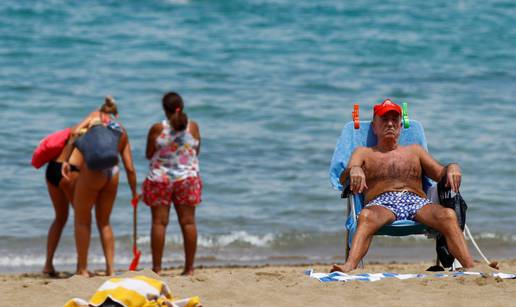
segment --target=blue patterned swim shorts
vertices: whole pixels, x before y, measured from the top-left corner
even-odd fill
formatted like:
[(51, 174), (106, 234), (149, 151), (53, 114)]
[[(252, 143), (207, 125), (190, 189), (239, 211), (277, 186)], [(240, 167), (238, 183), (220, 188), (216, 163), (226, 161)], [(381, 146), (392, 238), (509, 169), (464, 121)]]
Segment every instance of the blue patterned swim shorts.
[(376, 206), (380, 206), (388, 209), (393, 212), (396, 217), (396, 220), (413, 220), (417, 212), (424, 206), (431, 203), (430, 199), (423, 198), (416, 194), (411, 192), (405, 191), (400, 192), (386, 192), (378, 196), (369, 202), (365, 207)]

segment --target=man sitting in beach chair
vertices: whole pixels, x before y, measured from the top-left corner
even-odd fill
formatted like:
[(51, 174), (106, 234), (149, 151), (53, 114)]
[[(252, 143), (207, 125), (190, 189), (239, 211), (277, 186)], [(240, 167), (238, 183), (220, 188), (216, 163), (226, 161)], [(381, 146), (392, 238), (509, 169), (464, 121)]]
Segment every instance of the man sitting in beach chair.
[(436, 181), (446, 176), (448, 186), (455, 192), (459, 190), (461, 179), (461, 173), (459, 165), (454, 163), (443, 166), (433, 159), (427, 151), (419, 145), (402, 146), (398, 143), (401, 129), (401, 107), (388, 99), (375, 106), (372, 127), (378, 141), (374, 147), (359, 147), (354, 150), (349, 160), (347, 167), (340, 176), (340, 181), (345, 187), (348, 177), (350, 190), (354, 193), (363, 193), (365, 206), (358, 217), (358, 225), (353, 238), (349, 256), (344, 265), (334, 265), (330, 271), (348, 272), (355, 269), (368, 250), (374, 234), (383, 226), (398, 220), (414, 220), (438, 231), (445, 237), (448, 248), (454, 257), (458, 259), (464, 268), (470, 268), (474, 265), (473, 260), (468, 250), (462, 231), (459, 226), (454, 210), (431, 202), (426, 196), (422, 189), (423, 172), (428, 177)]

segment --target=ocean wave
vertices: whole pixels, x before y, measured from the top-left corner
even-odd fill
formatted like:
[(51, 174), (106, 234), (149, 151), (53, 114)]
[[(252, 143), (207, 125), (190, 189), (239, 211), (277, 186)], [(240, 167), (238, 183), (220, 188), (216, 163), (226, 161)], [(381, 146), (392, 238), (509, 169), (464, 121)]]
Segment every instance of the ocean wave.
[[(344, 237), (342, 233), (315, 233), (253, 234), (246, 231), (234, 231), (226, 234), (199, 236), (198, 242), (197, 263), (204, 265), (248, 265), (265, 264), (329, 262), (343, 257)], [(376, 237), (371, 252), (370, 259), (382, 259), (383, 255), (389, 255), (396, 259), (404, 256), (408, 260), (419, 257), (423, 259), (430, 257), (435, 243), (423, 235), (415, 235), (403, 237), (388, 237), (382, 236)], [(18, 241), (16, 244), (0, 248), (0, 271), (17, 271), (38, 270), (43, 267), (45, 260), (44, 250), (37, 251), (33, 248), (27, 254), (28, 246)], [(512, 257), (516, 248), (516, 235), (500, 234), (488, 232), (473, 235), (482, 250), (490, 256), (502, 259)], [(164, 266), (183, 266), (184, 257), (182, 245), (182, 237), (178, 235), (171, 235), (167, 239), (162, 262)], [(75, 247), (69, 243), (60, 248), (54, 259), (54, 265), (60, 269), (73, 270), (76, 263)], [(130, 242), (130, 236), (124, 236), (117, 242), (124, 241), (116, 246), (115, 264), (118, 269), (126, 269), (133, 258)], [(152, 262), (149, 236), (143, 236), (138, 239), (138, 246), (142, 253), (139, 264), (143, 267), (148, 267)], [(100, 246), (94, 244), (90, 249), (88, 261), (92, 269), (98, 268), (102, 269), (105, 264), (105, 260)], [(25, 242), (30, 245), (34, 242)], [(3, 242), (9, 242), (14, 240), (7, 240)]]
[[(258, 255), (248, 254), (225, 254), (216, 256), (208, 255), (200, 255), (196, 258), (196, 262), (208, 265), (218, 265), (223, 264), (228, 265), (235, 264), (248, 265), (246, 264), (269, 263), (288, 262), (292, 263), (303, 262), (315, 262), (323, 260), (325, 257), (303, 256), (290, 256), (286, 255), (282, 256)], [(34, 268), (36, 271), (43, 267), (46, 258), (42, 255), (28, 255), (22, 256), (10, 255), (0, 256), (0, 272), (18, 269), (14, 271), (22, 271), (26, 268)], [(184, 255), (177, 253), (168, 253), (163, 257), (162, 262), (164, 267), (171, 266), (181, 266), (184, 261)], [(74, 257), (56, 257), (54, 260), (54, 266), (62, 269), (73, 270), (76, 264), (76, 258)], [(88, 260), (89, 266), (94, 269), (101, 268), (105, 265), (105, 258), (101, 255), (89, 255)], [(126, 269), (133, 259), (133, 256), (117, 256), (115, 265), (119, 269)], [(150, 267), (152, 260), (152, 255), (149, 253), (143, 253), (139, 260), (139, 267)]]
[[(5, 255), (0, 257), (0, 267), (13, 267), (36, 266), (42, 266), (45, 262), (45, 255)], [(54, 263), (58, 265), (75, 265), (77, 260), (75, 256), (66, 256), (64, 257), (55, 257)], [(96, 264), (105, 264), (105, 260), (103, 256), (99, 255), (90, 255), (88, 258), (88, 263), (95, 265)], [(117, 262), (120, 261), (120, 263), (128, 263), (132, 260), (127, 257), (117, 257)]]
[[(199, 234), (198, 239), (198, 247), (211, 250), (227, 247), (237, 250), (242, 247), (246, 249), (254, 247), (264, 250), (274, 250), (278, 249), (285, 250), (293, 250), (305, 248), (309, 246), (316, 247), (343, 244), (345, 231), (327, 232), (320, 232), (296, 231), (272, 233), (253, 233), (243, 230), (219, 234)], [(4, 243), (0, 249), (0, 255), (22, 253), (36, 254), (44, 251), (42, 242), (46, 240), (45, 236), (26, 237), (0, 236), (0, 241)], [(496, 245), (516, 245), (516, 234), (491, 232), (473, 233), (474, 239)], [(412, 235), (408, 236), (398, 237), (378, 236), (375, 240), (390, 242), (399, 242), (399, 244), (411, 244), (411, 242), (423, 242), (428, 241), (427, 235)], [(75, 254), (75, 248), (74, 237), (69, 236), (63, 236), (59, 249), (66, 254)], [(132, 246), (132, 236), (128, 234), (116, 236), (116, 249), (122, 251)], [(167, 247), (176, 248), (184, 243), (181, 233), (167, 234), (166, 241)], [(147, 235), (138, 237), (137, 243), (140, 248), (146, 249), (150, 248), (151, 237)], [(92, 236), (93, 249), (99, 242), (99, 236)]]
[[(235, 231), (227, 234), (215, 235), (202, 235), (198, 237), (198, 246), (208, 248), (232, 246), (233, 245), (244, 244), (252, 246), (261, 247), (269, 246), (275, 239), (275, 235), (270, 233), (262, 235), (250, 234), (246, 231)], [(167, 243), (174, 244), (182, 244), (183, 241), (182, 236), (178, 235), (167, 236)], [(138, 238), (138, 244), (146, 244), (150, 243), (150, 236), (142, 236)]]
[[(301, 232), (256, 234), (249, 233), (246, 231), (236, 231), (225, 234), (215, 235), (200, 235), (198, 238), (198, 247), (214, 251), (224, 248), (231, 248), (232, 252), (241, 249), (257, 248), (261, 251), (280, 251), (283, 253), (290, 251), (297, 251), (310, 248), (317, 249), (323, 249), (331, 246), (344, 244), (344, 232), (314, 233)], [(413, 235), (398, 237), (380, 236), (375, 239), (379, 245), (409, 246), (411, 244), (425, 244), (434, 238), (423, 234), (421, 235)], [(512, 234), (503, 234), (487, 232), (481, 233), (473, 234), (473, 238), (478, 241), (491, 246), (516, 246), (516, 235)], [(182, 235), (173, 235), (167, 237), (167, 244), (171, 248), (176, 248), (183, 244)], [(138, 238), (138, 245), (143, 246), (150, 245), (150, 236), (143, 236)]]
[(485, 232), (487, 233), (473, 234), (474, 239), (487, 240), (497, 241), (513, 243), (516, 242), (516, 235), (514, 234), (501, 234), (489, 232)]

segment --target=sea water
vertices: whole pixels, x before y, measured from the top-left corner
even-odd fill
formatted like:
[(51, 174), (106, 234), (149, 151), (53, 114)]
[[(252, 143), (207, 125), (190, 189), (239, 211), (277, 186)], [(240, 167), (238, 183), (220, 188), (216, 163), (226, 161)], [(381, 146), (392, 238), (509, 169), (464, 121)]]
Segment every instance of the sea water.
[[(105, 95), (113, 95), (119, 104), (120, 118), (129, 135), (139, 183), (143, 182), (149, 165), (144, 155), (148, 127), (165, 118), (159, 101), (166, 91), (177, 91), (184, 97), (187, 115), (199, 123), (202, 139), (200, 162), (204, 187), (203, 202), (196, 210), (199, 235), (197, 265), (232, 265), (329, 262), (343, 261), (346, 205), (329, 183), (328, 166), (340, 129), (350, 120), (354, 102), (360, 104), (362, 121), (372, 118), (372, 106), (386, 98), (409, 104), (409, 117), (424, 124), (430, 152), (440, 163), (460, 162), (463, 173), (462, 194), (469, 206), (467, 223), (487, 256), (499, 259), (513, 257), (516, 250), (516, 206), (514, 200), (516, 169), (516, 104), (516, 31), (514, 25), (516, 6), (513, 1), (309, 1), (275, 0), (176, 1), (170, 0), (132, 1), (41, 1), (1, 1), (0, 9), (0, 272), (39, 271), (44, 264), (47, 232), (54, 215), (45, 185), (44, 168), (36, 170), (30, 166), (31, 153), (40, 139), (51, 132), (75, 124), (101, 104)], [(386, 261), (434, 260), (433, 242), (421, 236), (389, 239), (375, 238), (368, 259)], [(116, 268), (126, 268), (131, 259), (132, 211), (127, 181), (123, 169), (119, 191), (111, 218), (116, 240)], [(54, 260), (57, 270), (73, 270), (76, 261), (72, 210)], [(182, 237), (172, 209), (163, 265), (175, 266), (183, 264)], [(150, 210), (141, 203), (138, 209), (138, 243), (143, 252), (140, 267), (150, 267)], [(97, 231), (93, 225), (89, 261), (92, 268), (102, 268), (104, 262)]]

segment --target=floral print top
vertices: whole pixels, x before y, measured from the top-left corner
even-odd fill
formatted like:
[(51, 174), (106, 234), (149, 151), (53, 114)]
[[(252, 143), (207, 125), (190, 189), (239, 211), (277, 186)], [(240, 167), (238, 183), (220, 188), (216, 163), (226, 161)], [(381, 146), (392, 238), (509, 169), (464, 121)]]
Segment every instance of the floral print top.
[(174, 131), (167, 120), (162, 121), (163, 130), (156, 140), (156, 150), (150, 162), (150, 168), (147, 179), (156, 182), (176, 182), (191, 177), (197, 177), (199, 173), (199, 163), (196, 150), (199, 145), (199, 141), (193, 137), (189, 130), (189, 123), (186, 130), (180, 132)]

